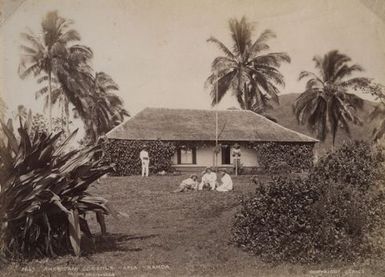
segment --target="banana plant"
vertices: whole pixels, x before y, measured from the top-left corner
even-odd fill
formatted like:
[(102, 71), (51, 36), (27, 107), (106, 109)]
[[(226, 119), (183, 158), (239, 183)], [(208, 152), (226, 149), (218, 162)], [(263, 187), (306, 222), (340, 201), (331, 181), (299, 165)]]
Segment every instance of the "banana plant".
[(82, 235), (93, 238), (86, 217), (90, 213), (96, 213), (98, 218), (115, 213), (104, 198), (92, 195), (86, 191), (92, 183), (112, 169), (112, 165), (103, 165), (97, 154), (100, 150), (97, 146), (71, 150), (67, 147), (78, 131), (76, 129), (64, 142), (56, 142), (62, 133), (50, 134), (36, 132), (32, 135), (28, 132), (29, 127), (21, 122), (16, 136), (11, 121), (4, 125), (2, 121), (1, 125), (4, 135), (0, 142), (0, 250), (3, 255), (12, 259), (25, 258), (34, 258), (46, 256), (52, 257), (67, 253), (72, 250), (77, 257), (81, 254), (80, 242)]

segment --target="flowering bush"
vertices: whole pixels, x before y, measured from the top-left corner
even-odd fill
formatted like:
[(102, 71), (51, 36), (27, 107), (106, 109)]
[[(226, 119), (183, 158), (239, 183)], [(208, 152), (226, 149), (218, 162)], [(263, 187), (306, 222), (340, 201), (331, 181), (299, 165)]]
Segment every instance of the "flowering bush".
[(297, 172), (309, 170), (313, 164), (313, 144), (279, 143), (270, 142), (268, 143), (255, 143), (253, 146), (257, 153), (260, 164), (266, 173), (280, 173)]
[(150, 165), (149, 167), (150, 173), (157, 173), (161, 171), (170, 171), (172, 163), (172, 156), (174, 155), (175, 147), (173, 143), (158, 141), (134, 141), (110, 139), (105, 143), (103, 144), (104, 154), (104, 160), (107, 164), (114, 163), (115, 165), (115, 169), (112, 175), (120, 176), (137, 175), (141, 173), (141, 161), (139, 157), (140, 150), (141, 151), (145, 145), (150, 157)]
[(284, 177), (274, 177), (270, 183), (263, 184), (256, 181), (257, 188), (254, 197), (242, 199), (241, 210), (237, 213), (233, 227), (233, 241), (239, 246), (249, 251), (267, 261), (314, 262), (337, 260), (352, 260), (384, 252), (385, 209), (383, 187), (383, 157), (377, 149), (373, 149), (368, 143), (356, 142), (343, 145), (337, 152), (326, 154), (307, 176), (299, 176), (291, 175)]

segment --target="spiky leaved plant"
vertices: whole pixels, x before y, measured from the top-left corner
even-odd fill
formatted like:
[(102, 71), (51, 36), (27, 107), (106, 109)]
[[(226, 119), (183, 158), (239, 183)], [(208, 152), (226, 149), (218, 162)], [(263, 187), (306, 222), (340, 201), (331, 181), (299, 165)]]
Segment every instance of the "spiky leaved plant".
[(60, 133), (54, 134), (36, 133), (32, 136), (28, 134), (28, 127), (20, 122), (19, 137), (15, 136), (11, 123), (6, 125), (2, 123), (4, 137), (0, 141), (0, 229), (0, 249), (2, 254), (12, 259), (25, 258), (32, 258), (46, 256), (50, 257), (70, 252), (71, 246), (75, 255), (80, 256), (80, 241), (82, 233), (90, 238), (92, 235), (85, 216), (89, 212), (97, 213), (99, 217), (103, 214), (109, 214), (111, 211), (104, 198), (90, 195), (87, 191), (90, 184), (109, 171), (112, 166), (103, 166), (100, 160), (95, 158), (95, 152), (100, 150), (96, 147), (68, 150), (68, 142), (75, 136), (76, 131), (62, 143), (57, 143)]

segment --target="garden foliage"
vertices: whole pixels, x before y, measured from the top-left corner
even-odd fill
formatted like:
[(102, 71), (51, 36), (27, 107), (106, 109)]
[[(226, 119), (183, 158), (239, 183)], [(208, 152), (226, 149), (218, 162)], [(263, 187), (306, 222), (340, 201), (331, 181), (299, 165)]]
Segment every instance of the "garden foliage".
[(284, 143), (267, 142), (269, 143), (256, 143), (252, 146), (257, 152), (259, 162), (264, 171), (268, 173), (275, 173), (296, 172), (307, 171), (312, 167), (313, 163), (313, 144)]
[(385, 249), (385, 210), (383, 186), (383, 156), (379, 150), (364, 142), (346, 143), (338, 150), (323, 157), (307, 176), (292, 175), (284, 177), (274, 177), (270, 183), (263, 184), (255, 181), (257, 188), (254, 196), (243, 199), (240, 211), (237, 213), (233, 228), (233, 239), (236, 244), (269, 262), (281, 261), (298, 262), (314, 262), (340, 260), (350, 261), (382, 253)]
[(102, 166), (100, 160), (95, 159), (95, 154), (98, 149), (94, 147), (67, 151), (67, 143), (76, 135), (75, 131), (70, 137), (60, 144), (56, 143), (62, 133), (48, 135), (44, 132), (35, 132), (34, 136), (29, 136), (27, 126), (22, 126), (18, 129), (19, 137), (14, 134), (12, 124), (1, 125), (6, 138), (0, 141), (0, 182), (1, 186), (0, 197), (0, 253), (12, 259), (54, 256), (67, 253), (72, 249), (76, 255), (80, 255), (80, 243), (81, 235), (92, 236), (85, 215), (90, 212), (97, 213), (99, 217), (104, 214), (109, 214), (110, 210), (104, 198), (90, 195), (87, 191), (90, 184), (111, 170), (111, 166)]
[(108, 139), (108, 142), (103, 143), (104, 155), (103, 161), (108, 164), (115, 163), (115, 170), (110, 174), (119, 176), (136, 175), (141, 174), (141, 161), (139, 157), (140, 152), (146, 145), (150, 158), (150, 165), (149, 167), (150, 173), (157, 173), (161, 171), (171, 171), (172, 160), (175, 150), (175, 145), (169, 142), (163, 142), (159, 140), (155, 141), (133, 141), (113, 139)]

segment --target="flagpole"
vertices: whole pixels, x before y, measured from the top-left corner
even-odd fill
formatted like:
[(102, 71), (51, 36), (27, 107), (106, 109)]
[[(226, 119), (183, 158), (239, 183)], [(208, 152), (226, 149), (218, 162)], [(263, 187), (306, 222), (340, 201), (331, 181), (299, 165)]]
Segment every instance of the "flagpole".
[(214, 158), (215, 167), (217, 167), (217, 163), (218, 139), (218, 76), (216, 73), (217, 81), (216, 79), (215, 96), (216, 100), (215, 115), (215, 160)]

